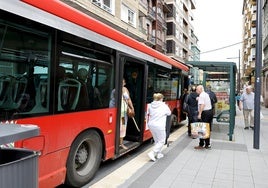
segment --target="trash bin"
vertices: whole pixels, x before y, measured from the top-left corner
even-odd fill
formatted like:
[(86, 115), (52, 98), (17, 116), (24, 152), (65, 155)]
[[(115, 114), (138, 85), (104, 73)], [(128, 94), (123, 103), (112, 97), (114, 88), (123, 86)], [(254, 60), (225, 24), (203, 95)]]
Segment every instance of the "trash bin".
[[(38, 159), (39, 153), (34, 151), (18, 148), (4, 148), (0, 147), (0, 188), (38, 188)], [(0, 125), (0, 145), (5, 144), (19, 140), (39, 135), (39, 128), (36, 126), (28, 126), (13, 124), (6, 125)]]
[(0, 151), (0, 187), (13, 188), (37, 188), (38, 186), (38, 152), (22, 149), (16, 148), (1, 148)]

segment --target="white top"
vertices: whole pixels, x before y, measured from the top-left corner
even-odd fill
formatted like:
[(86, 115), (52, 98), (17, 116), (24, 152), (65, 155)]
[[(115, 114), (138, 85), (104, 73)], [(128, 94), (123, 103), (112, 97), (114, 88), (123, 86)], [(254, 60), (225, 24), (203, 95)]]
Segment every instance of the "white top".
[(254, 109), (254, 100), (255, 94), (252, 92), (249, 93), (249, 94), (245, 92), (244, 92), (241, 97), (240, 100), (241, 101), (243, 102), (243, 109)]
[(198, 99), (198, 108), (199, 106), (199, 105), (204, 104), (205, 104), (204, 109), (203, 108), (204, 112), (206, 110), (210, 110), (212, 109), (211, 102), (209, 95), (205, 92), (201, 92)]
[(165, 130), (166, 126), (166, 117), (169, 115), (171, 115), (171, 112), (169, 108), (164, 102), (160, 101), (154, 101), (149, 105), (148, 109), (149, 119), (148, 124), (149, 128), (152, 127), (157, 127), (161, 130)]

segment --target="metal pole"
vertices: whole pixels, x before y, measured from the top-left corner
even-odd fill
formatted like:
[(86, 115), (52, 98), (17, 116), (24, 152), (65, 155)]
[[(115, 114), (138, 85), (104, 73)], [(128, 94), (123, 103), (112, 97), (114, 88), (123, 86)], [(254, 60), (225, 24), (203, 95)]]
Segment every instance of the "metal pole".
[(262, 21), (261, 16), (262, 0), (257, 0), (257, 5), (256, 3), (257, 8), (256, 27), (256, 54), (255, 73), (255, 97), (254, 102), (255, 106), (254, 111), (254, 141), (253, 146), (255, 149), (259, 149), (259, 145), (260, 127), (260, 104), (261, 84), (261, 77), (262, 57), (262, 36), (261, 38), (262, 30)]
[(235, 97), (235, 92), (236, 88), (235, 86), (236, 84), (235, 79), (236, 74), (234, 66), (234, 64), (236, 68), (236, 64), (232, 63), (231, 62), (229, 66), (230, 72), (230, 77), (229, 75), (230, 81), (230, 96), (229, 100), (230, 104), (230, 109), (229, 130), (229, 141), (232, 141), (233, 136), (233, 132), (235, 123), (235, 104), (236, 106)]
[(239, 49), (239, 54), (238, 59), (239, 57), (238, 62), (238, 84), (237, 88), (238, 86), (237, 90), (237, 94), (241, 93), (240, 92), (241, 87), (240, 83), (241, 85), (240, 81), (241, 83), (240, 72), (240, 51)]

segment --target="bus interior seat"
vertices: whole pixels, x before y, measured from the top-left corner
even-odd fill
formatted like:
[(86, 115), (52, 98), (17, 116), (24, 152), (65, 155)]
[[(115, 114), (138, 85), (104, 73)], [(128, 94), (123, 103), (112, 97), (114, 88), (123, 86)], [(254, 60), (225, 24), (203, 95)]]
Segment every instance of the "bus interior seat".
[(77, 75), (79, 82), (80, 80), (81, 85), (80, 94), (79, 93), (79, 98), (77, 106), (77, 109), (85, 109), (89, 107), (89, 96), (87, 88), (86, 79), (87, 81), (88, 71), (84, 68), (82, 68), (78, 70)]
[(8, 91), (11, 89), (12, 77), (8, 76), (1, 76), (0, 79), (0, 107), (4, 106), (4, 105), (7, 100), (8, 96), (10, 92)]
[(24, 98), (24, 97), (26, 90), (28, 82), (27, 78), (25, 77), (21, 77), (19, 78), (15, 78), (14, 80), (14, 84), (12, 92), (13, 104), (12, 108), (16, 109), (17, 108), (19, 107), (21, 103)]
[(33, 109), (31, 110), (34, 112), (48, 112), (48, 86), (47, 81), (46, 79), (42, 79), (42, 81), (41, 79), (37, 88), (36, 95), (36, 103)]
[(100, 91), (97, 87), (94, 87), (94, 107), (97, 108), (104, 106), (103, 105), (102, 99)]
[(110, 98), (110, 94), (111, 94), (109, 81), (107, 79), (97, 88), (99, 88), (100, 96), (101, 96), (100, 98), (102, 99), (102, 103), (101, 101), (103, 107), (107, 107), (109, 106)]
[(16, 78), (12, 76), (5, 76), (0, 78), (0, 93), (1, 91), (0, 98), (0, 104), (2, 108), (13, 109), (18, 109), (20, 106), (23, 99), (24, 99), (25, 93), (27, 86), (27, 78), (24, 77)]
[(65, 80), (64, 80), (59, 83), (58, 94), (58, 111), (64, 111), (75, 110), (77, 106), (79, 98), (81, 88), (81, 84), (78, 80), (69, 78)]

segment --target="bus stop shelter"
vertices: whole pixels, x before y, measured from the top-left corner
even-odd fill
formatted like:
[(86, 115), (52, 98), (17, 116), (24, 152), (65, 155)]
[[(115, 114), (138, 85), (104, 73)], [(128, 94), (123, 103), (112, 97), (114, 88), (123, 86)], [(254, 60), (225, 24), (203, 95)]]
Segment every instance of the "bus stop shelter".
[(235, 98), (236, 84), (236, 76), (237, 68), (235, 63), (231, 62), (227, 62), (205, 61), (190, 61), (186, 62), (193, 67), (197, 67), (199, 70), (203, 70), (203, 79), (201, 83), (204, 87), (208, 84), (212, 86), (212, 89), (216, 94), (218, 101), (216, 106), (216, 110), (215, 117), (218, 122), (224, 122), (229, 124), (229, 130), (228, 134), (229, 138), (229, 142), (233, 140), (233, 135), (235, 123), (235, 108), (236, 102)]

